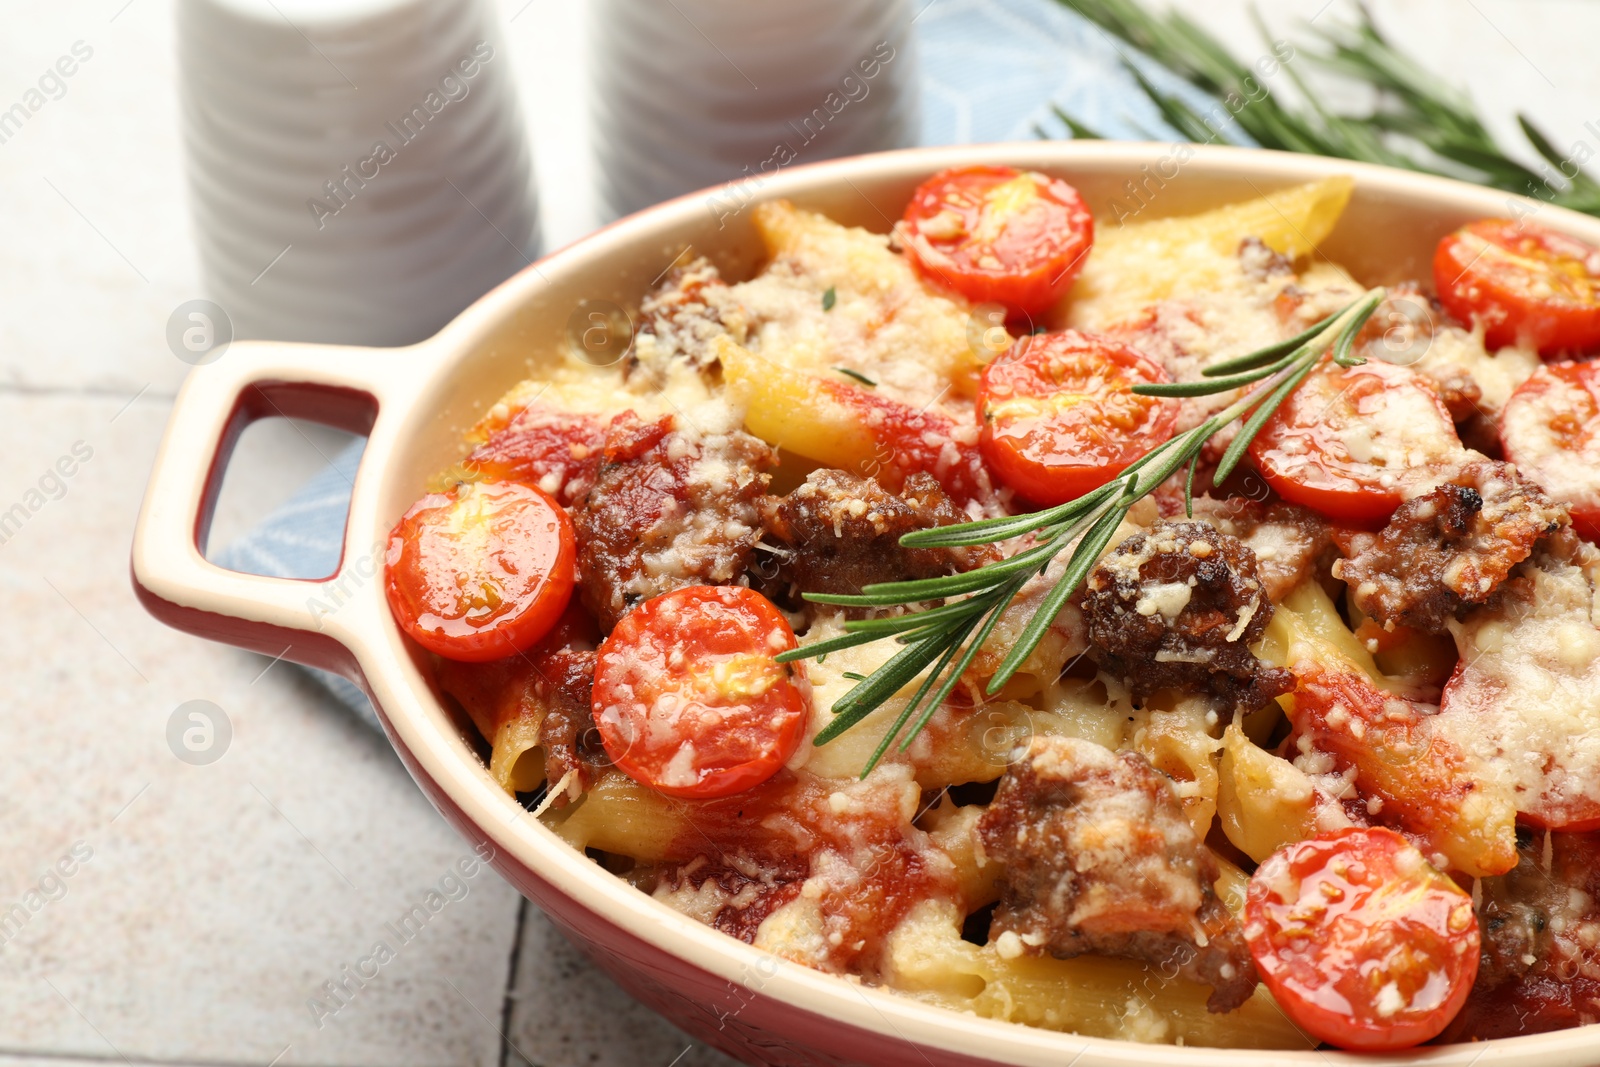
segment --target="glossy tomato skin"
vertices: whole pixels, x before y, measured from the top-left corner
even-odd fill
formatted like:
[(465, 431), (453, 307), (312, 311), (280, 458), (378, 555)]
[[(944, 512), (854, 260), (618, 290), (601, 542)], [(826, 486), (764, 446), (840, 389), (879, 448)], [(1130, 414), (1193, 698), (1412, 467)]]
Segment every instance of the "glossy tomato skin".
[(941, 171), (918, 187), (906, 209), (900, 231), (912, 261), (924, 275), (976, 303), (1000, 302), (1014, 314), (1033, 316), (1053, 306), (1066, 293), (1081, 270), (1093, 243), (1093, 216), (1076, 190), (1065, 182), (1034, 172), (1021, 172), (1009, 167), (978, 165)]
[(1543, 365), (1507, 399), (1500, 422), (1500, 440), (1508, 462), (1567, 507), (1578, 532), (1591, 540), (1600, 540), (1600, 362), (1562, 362)]
[(1480, 936), (1471, 899), (1445, 875), (1431, 868), (1418, 850), (1392, 829), (1351, 827), (1292, 844), (1264, 861), (1251, 878), (1243, 915), (1246, 938), (1263, 980), (1289, 1018), (1313, 1036), (1346, 1049), (1393, 1050), (1410, 1047), (1437, 1036), (1457, 1013), (1471, 989), (1479, 963)]
[(540, 489), (514, 482), (479, 482), (461, 484), (446, 493), (429, 494), (415, 503), (391, 532), (386, 553), (386, 590), (393, 615), (408, 635), (426, 648), (454, 661), (484, 662), (515, 654), (533, 645), (556, 625), (569, 601), (575, 582), (576, 544), (568, 514)]
[(1141, 396), (1130, 391), (1137, 384), (1169, 381), (1164, 369), (1135, 350), (1109, 338), (1069, 330), (1025, 337), (983, 370), (976, 404), (982, 424), (979, 449), (1006, 485), (1031, 504), (1042, 507), (1065, 503), (1105, 484), (1140, 457), (1172, 436), (1180, 407), (1175, 400)]
[(1486, 343), (1490, 349), (1520, 343), (1547, 355), (1562, 351), (1581, 352), (1600, 347), (1600, 249), (1526, 220), (1486, 219), (1471, 223), (1440, 241), (1433, 265), (1436, 290), (1444, 307), (1462, 323), (1483, 322)]
[(799, 664), (779, 664), (774, 657), (797, 646), (795, 636), (785, 616), (761, 594), (740, 586), (691, 586), (653, 598), (623, 617), (599, 648), (592, 697), (594, 718), (607, 754), (618, 768), (650, 788), (671, 796), (698, 799), (721, 797), (746, 790), (771, 777), (795, 752), (805, 732), (811, 692)]
[(1313, 371), (1273, 414), (1249, 446), (1249, 454), (1268, 484), (1282, 497), (1344, 524), (1381, 526), (1406, 497), (1405, 473), (1463, 450), (1449, 414), (1433, 384), (1411, 369), (1375, 360), (1349, 369), (1326, 360)]

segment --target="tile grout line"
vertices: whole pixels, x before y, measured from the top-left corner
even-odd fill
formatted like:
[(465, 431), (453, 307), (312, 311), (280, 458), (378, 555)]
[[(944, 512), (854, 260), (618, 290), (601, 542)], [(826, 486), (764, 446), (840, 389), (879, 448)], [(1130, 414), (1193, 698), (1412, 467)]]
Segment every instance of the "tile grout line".
[[(67, 1063), (127, 1063), (157, 1067), (260, 1067), (259, 1061), (194, 1059), (177, 1057), (164, 1058), (134, 1054), (127, 1056), (102, 1055), (91, 1052), (78, 1052), (49, 1049), (35, 1049), (0, 1046), (0, 1067), (11, 1061), (45, 1060)], [(347, 1064), (328, 1064), (321, 1067), (351, 1067)]]
[(502, 1037), (498, 1067), (509, 1067), (511, 1044), (508, 1036), (511, 1030), (515, 991), (521, 951), (531, 902), (519, 892), (519, 903), (514, 938), (509, 958), (507, 978), (503, 1000), (501, 1024)]
[[(20, 382), (0, 382), (0, 396), (63, 398), (128, 399), (127, 388), (105, 385), (94, 385), (66, 386), (35, 384)], [(151, 392), (147, 385), (134, 396), (134, 400), (164, 400), (169, 402), (176, 399), (176, 392)]]

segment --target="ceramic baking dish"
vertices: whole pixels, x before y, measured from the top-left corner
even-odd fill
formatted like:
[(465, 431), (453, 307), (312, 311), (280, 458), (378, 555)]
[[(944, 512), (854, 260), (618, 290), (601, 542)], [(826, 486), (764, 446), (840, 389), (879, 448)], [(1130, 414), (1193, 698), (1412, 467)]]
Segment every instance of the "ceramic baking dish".
[[(1168, 1067), (1406, 1063), (1564, 1066), (1600, 1062), (1600, 1026), (1381, 1058), (1319, 1051), (1261, 1052), (1149, 1046), (1063, 1034), (959, 1014), (772, 958), (664, 906), (614, 877), (550, 833), (491, 780), (469, 736), (431, 681), (422, 656), (391, 619), (381, 585), (382, 543), (429, 476), (461, 457), (461, 433), (503, 390), (533, 373), (563, 343), (579, 303), (599, 300), (630, 308), (686, 250), (711, 257), (731, 280), (753, 274), (763, 254), (746, 208), (758, 200), (783, 197), (849, 224), (886, 232), (921, 179), (955, 164), (1003, 163), (1059, 175), (1080, 189), (1105, 228), (1120, 204), (1146, 218), (1185, 213), (1337, 173), (1356, 179), (1351, 204), (1321, 251), (1369, 284), (1427, 278), (1437, 238), (1476, 217), (1537, 214), (1542, 223), (1600, 245), (1600, 220), (1461, 183), (1338, 160), (1231, 148), (1087, 142), (945, 147), (864, 156), (803, 167), (669, 202), (627, 218), (528, 267), (476, 302), (434, 338), (407, 348), (371, 349), (256, 342), (236, 342), (217, 362), (195, 369), (178, 395), (137, 525), (131, 556), (138, 597), (156, 618), (193, 634), (340, 672), (367, 691), (394, 746), (425, 793), (465, 838), (494, 849), (494, 866), (626, 989), (700, 1040), (753, 1064), (1083, 1067), (1138, 1063)], [(282, 580), (224, 571), (202, 557), (209, 521), (231, 448), (248, 422), (266, 416), (300, 416), (371, 435), (354, 485), (340, 568), (325, 580)]]

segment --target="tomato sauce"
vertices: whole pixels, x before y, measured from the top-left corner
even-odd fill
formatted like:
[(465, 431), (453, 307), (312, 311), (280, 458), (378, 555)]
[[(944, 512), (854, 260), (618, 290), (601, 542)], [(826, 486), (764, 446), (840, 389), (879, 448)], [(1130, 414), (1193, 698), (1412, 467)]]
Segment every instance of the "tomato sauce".
[(700, 884), (710, 876), (724, 888), (756, 886), (748, 902), (718, 915), (715, 925), (751, 943), (763, 919), (801, 894), (816, 894), (826, 951), (828, 969), (861, 973), (876, 970), (887, 936), (918, 901), (940, 897), (959, 899), (953, 867), (925, 841), (923, 832), (904, 824), (898, 804), (880, 794), (899, 785), (880, 777), (850, 788), (848, 809), (838, 811), (838, 784), (785, 770), (763, 784), (736, 795), (718, 800), (680, 802), (689, 826), (672, 844), (670, 852), (681, 859), (660, 871), (665, 885)]

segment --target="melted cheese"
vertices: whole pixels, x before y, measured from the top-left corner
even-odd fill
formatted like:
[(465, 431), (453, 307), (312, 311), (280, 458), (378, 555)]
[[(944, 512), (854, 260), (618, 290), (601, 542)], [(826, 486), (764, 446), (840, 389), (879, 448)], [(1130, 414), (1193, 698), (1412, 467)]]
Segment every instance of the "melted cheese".
[[(814, 737), (832, 720), (831, 706), (859, 682), (857, 677), (867, 677), (899, 649), (892, 641), (878, 641), (856, 646), (804, 661), (804, 669), (812, 687), (812, 707), (804, 739), (789, 764), (792, 770), (804, 766), (809, 772), (825, 778), (852, 779), (860, 773), (883, 731), (895, 720), (915, 686), (908, 685), (872, 713), (861, 724), (825, 746), (814, 746)], [(832, 613), (820, 616), (805, 633), (801, 643), (811, 643), (844, 634), (844, 615)]]
[(693, 366), (681, 360), (663, 366), (657, 374), (625, 376), (621, 365), (599, 368), (582, 359), (569, 340), (540, 377), (520, 381), (495, 402), (467, 435), (469, 443), (482, 443), (490, 427), (503, 425), (525, 406), (538, 405), (560, 411), (609, 417), (631, 409), (645, 422), (678, 413), (689, 426), (708, 433), (728, 433), (742, 423), (742, 412), (735, 398), (715, 390)]
[(1554, 426), (1579, 420), (1594, 408), (1594, 401), (1585, 390), (1542, 369), (1533, 376), (1538, 386), (1519, 395), (1514, 403), (1506, 405), (1502, 417), (1502, 433), (1509, 452), (1523, 473), (1556, 499), (1591, 508), (1600, 505), (1600, 433), (1560, 433)]
[[(749, 348), (790, 368), (821, 374), (843, 366), (872, 379), (884, 394), (921, 408), (950, 392), (972, 393), (980, 367), (1009, 344), (1011, 339), (958, 296), (936, 291), (920, 278), (906, 258), (893, 251), (886, 236), (844, 226), (781, 201), (759, 206), (755, 223), (775, 262), (754, 279), (732, 287), (725, 298), (749, 326)], [(835, 294), (830, 306), (824, 308), (824, 295)]]
[(1558, 817), (1562, 807), (1586, 798), (1600, 798), (1600, 607), (1597, 603), (1596, 575), (1600, 570), (1600, 553), (1586, 545), (1577, 563), (1547, 558), (1529, 572), (1527, 585), (1496, 608), (1480, 610), (1453, 627), (1463, 664), (1447, 691), (1437, 723), (1444, 736), (1483, 762), (1488, 779), (1512, 791), (1518, 811), (1545, 818)]
[(1400, 389), (1383, 392), (1380, 402), (1355, 404), (1353, 417), (1341, 425), (1338, 435), (1352, 459), (1388, 470), (1401, 470), (1422, 465), (1438, 453), (1440, 439), (1448, 429), (1441, 419), (1434, 398), (1421, 389)]
[(1481, 395), (1476, 405), (1490, 418), (1498, 415), (1515, 389), (1528, 379), (1542, 363), (1535, 352), (1513, 346), (1504, 347), (1491, 354), (1483, 345), (1483, 329), (1481, 324), (1469, 332), (1453, 325), (1438, 326), (1424, 342), (1425, 351), (1411, 366), (1444, 385), (1456, 374), (1464, 373), (1478, 386)]

